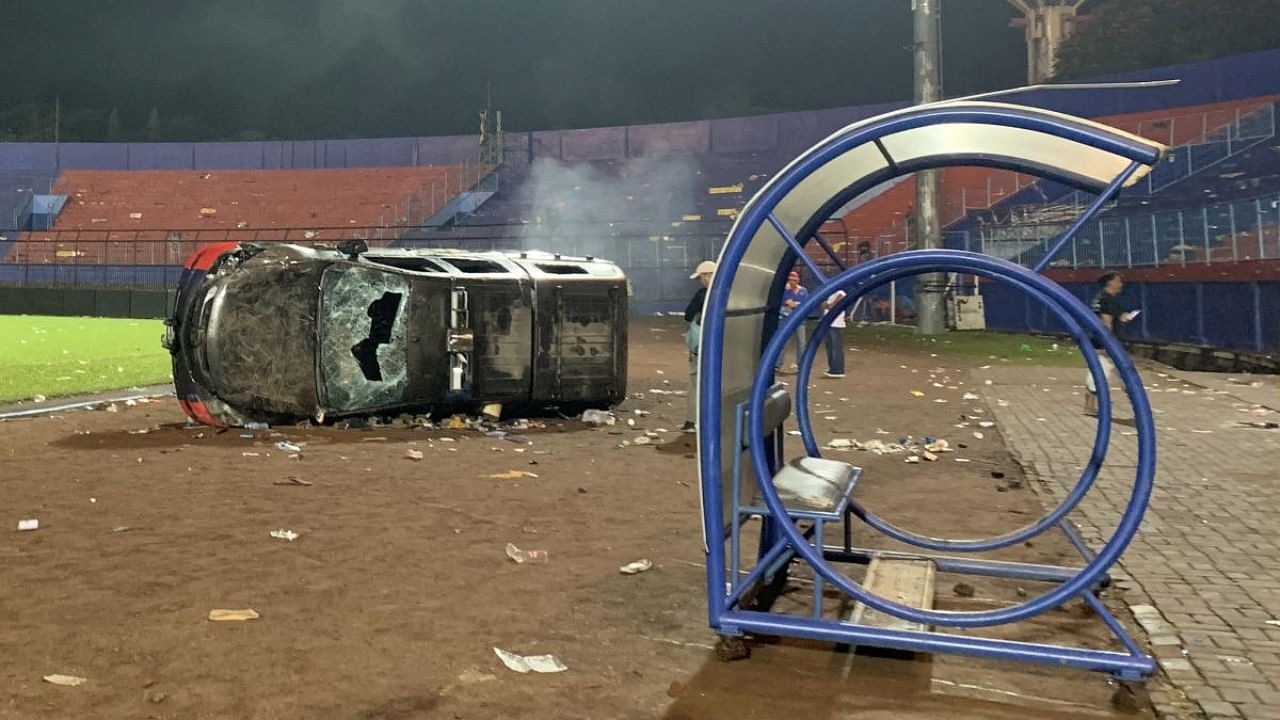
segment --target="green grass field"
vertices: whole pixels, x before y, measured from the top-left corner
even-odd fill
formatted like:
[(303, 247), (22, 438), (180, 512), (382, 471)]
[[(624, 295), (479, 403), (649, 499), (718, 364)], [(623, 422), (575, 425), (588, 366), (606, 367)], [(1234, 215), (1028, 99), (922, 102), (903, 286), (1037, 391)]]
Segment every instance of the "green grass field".
[(78, 317), (0, 316), (0, 402), (29, 399), (39, 395), (51, 397), (170, 382), (172, 377), (169, 353), (159, 344), (165, 327), (160, 320), (111, 319)]
[(936, 337), (917, 336), (913, 327), (878, 325), (869, 325), (862, 327), (850, 327), (846, 332), (846, 340), (855, 345), (883, 349), (910, 349), (938, 354), (939, 358), (961, 360), (979, 364), (1006, 362), (1045, 366), (1084, 367), (1084, 360), (1071, 339), (1060, 340), (1044, 337), (983, 331), (950, 332)]

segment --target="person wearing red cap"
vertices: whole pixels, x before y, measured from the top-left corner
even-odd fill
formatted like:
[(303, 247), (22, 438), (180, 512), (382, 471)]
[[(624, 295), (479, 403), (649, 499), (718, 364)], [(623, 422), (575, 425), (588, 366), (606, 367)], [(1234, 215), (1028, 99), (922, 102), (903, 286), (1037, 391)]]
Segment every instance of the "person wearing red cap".
[[(798, 272), (792, 271), (789, 275), (783, 295), (780, 317), (785, 318), (809, 295), (808, 290), (800, 284), (800, 276)], [(806, 339), (806, 330), (803, 323), (797, 329), (795, 335), (796, 346), (795, 355), (795, 362), (790, 366), (793, 370), (798, 368), (798, 364), (801, 358)], [(785, 351), (779, 355), (775, 370), (783, 373), (783, 360), (785, 355)]]

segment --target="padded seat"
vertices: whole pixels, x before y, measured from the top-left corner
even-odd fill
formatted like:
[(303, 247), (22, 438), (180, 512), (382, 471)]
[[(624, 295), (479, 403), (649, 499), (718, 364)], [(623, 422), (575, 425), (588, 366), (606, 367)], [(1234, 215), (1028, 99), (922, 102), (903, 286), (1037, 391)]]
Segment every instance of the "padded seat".
[[(800, 457), (789, 462), (774, 476), (773, 483), (784, 506), (791, 515), (837, 517), (843, 512), (860, 474), (860, 469), (844, 462), (822, 458)], [(757, 497), (755, 503), (764, 506), (763, 498)]]

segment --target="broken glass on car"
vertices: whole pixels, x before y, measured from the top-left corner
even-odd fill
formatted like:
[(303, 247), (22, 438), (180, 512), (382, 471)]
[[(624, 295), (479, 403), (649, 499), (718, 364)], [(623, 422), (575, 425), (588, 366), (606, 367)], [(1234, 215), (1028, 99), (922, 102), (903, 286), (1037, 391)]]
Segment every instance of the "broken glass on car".
[(392, 405), (404, 400), (407, 388), (407, 348), (406, 331), (410, 286), (406, 277), (376, 269), (352, 265), (335, 265), (325, 272), (321, 290), (320, 371), (329, 409), (334, 412), (353, 412)]

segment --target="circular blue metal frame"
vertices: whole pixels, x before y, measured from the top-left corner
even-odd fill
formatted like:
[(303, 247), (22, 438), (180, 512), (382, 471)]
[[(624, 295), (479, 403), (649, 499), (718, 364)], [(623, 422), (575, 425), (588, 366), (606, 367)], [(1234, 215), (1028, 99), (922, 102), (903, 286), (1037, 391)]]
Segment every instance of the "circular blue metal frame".
[[(987, 611), (933, 611), (910, 607), (872, 594), (843, 574), (836, 572), (814, 547), (807, 542), (794, 522), (780, 521), (777, 525), (797, 554), (805, 559), (822, 577), (847, 594), (877, 610), (917, 623), (958, 627), (979, 627), (1016, 622), (1056, 608), (1094, 585), (1122, 553), (1137, 531), (1151, 494), (1155, 468), (1154, 425), (1140, 378), (1118, 341), (1107, 332), (1099, 319), (1079, 300), (1055, 283), (1014, 263), (964, 251), (930, 250), (901, 253), (862, 264), (831, 278), (827, 290), (853, 287), (872, 279), (888, 281), (928, 272), (963, 271), (995, 279), (1009, 278), (1021, 282), (1039, 296), (1052, 301), (1080, 325), (1095, 332), (1108, 355), (1112, 357), (1133, 406), (1138, 434), (1138, 464), (1133, 492), (1113, 536), (1077, 575), (1041, 596), (1013, 606)], [(762, 440), (765, 393), (771, 384), (774, 364), (781, 355), (786, 341), (827, 296), (813, 293), (784, 319), (781, 327), (765, 347), (756, 371), (749, 402), (750, 456), (762, 495), (774, 519), (788, 518), (787, 512), (770, 480), (772, 476)], [(1100, 374), (1097, 355), (1086, 342), (1086, 357), (1093, 372)], [(1105, 383), (1099, 386), (1099, 394), (1106, 392)]]
[[(853, 503), (859, 517), (875, 529), (896, 540), (931, 550), (958, 552), (983, 552), (1010, 546), (1035, 537), (1052, 528), (1079, 504), (1095, 482), (1108, 450), (1112, 417), (1112, 409), (1107, 380), (1096, 359), (1097, 355), (1082, 328), (1059, 307), (1049, 304), (1049, 309), (1056, 319), (1065, 326), (1080, 347), (1099, 391), (1099, 418), (1090, 459), (1074, 487), (1053, 510), (1035, 522), (1001, 535), (982, 539), (955, 539), (924, 536), (898, 527), (868, 510), (858, 502)], [(833, 320), (861, 297), (890, 282), (877, 278), (875, 283), (848, 292), (846, 297), (819, 320), (800, 360), (795, 394), (796, 415), (807, 454), (814, 457), (822, 456), (813, 433), (808, 408), (808, 383), (816, 356), (817, 347), (828, 331)], [(1027, 295), (1038, 298), (1034, 290), (1023, 282), (1010, 278), (1004, 278), (1005, 282)], [(836, 291), (824, 288), (820, 295), (827, 297)]]
[[(722, 451), (718, 438), (722, 422), (720, 399), (723, 377), (720, 363), (724, 350), (725, 314), (733, 279), (750, 243), (778, 203), (814, 171), (853, 148), (911, 128), (958, 122), (1016, 127), (1064, 138), (1149, 166), (1159, 160), (1160, 148), (1065, 116), (1007, 106), (964, 106), (920, 106), (832, 136), (788, 165), (744, 209), (725, 244), (716, 280), (708, 291), (699, 374), (699, 458), (704, 509), (704, 532), (707, 542), (725, 526), (721, 503), (708, 499), (721, 492)], [(846, 593), (883, 612), (914, 621), (945, 626), (979, 627), (1012, 622), (1039, 614), (1084, 591), (1113, 564), (1137, 530), (1150, 495), (1155, 464), (1154, 429), (1149, 406), (1131, 362), (1108, 333), (1101, 334), (1101, 343), (1114, 359), (1134, 408), (1139, 441), (1138, 464), (1134, 490), (1115, 534), (1080, 574), (1047, 594), (1017, 606), (986, 612), (942, 613), (911, 608), (877, 597), (831, 569), (804, 539), (788, 517), (770, 481), (759, 484), (778, 531), (816, 571)], [(1067, 323), (1068, 327), (1096, 327), (1097, 318), (1063, 289), (1014, 264), (970, 253), (937, 250), (901, 254), (864, 264), (835, 277), (829, 286), (848, 287), (885, 279), (872, 273), (894, 271), (901, 277), (932, 271), (948, 272), (967, 267), (1007, 281), (1022, 282), (1056, 304), (1080, 324)], [(856, 194), (876, 183), (917, 170), (951, 165), (982, 164), (1038, 175), (1085, 189), (1099, 190), (1097, 180), (1084, 180), (1060, 168), (1042, 166), (1018, 157), (957, 153), (923, 158), (883, 169), (846, 187), (842, 195)], [(819, 295), (776, 327), (777, 319), (766, 315), (765, 336), (769, 340), (752, 388), (752, 418), (762, 418), (763, 393), (783, 344), (825, 296)], [(725, 609), (723, 552), (713, 552), (708, 544), (707, 572), (708, 612), (711, 626), (720, 630)], [(834, 196), (805, 222), (798, 236), (807, 238), (818, 223), (844, 201)], [(759, 442), (753, 442), (751, 454), (758, 478), (770, 478)], [(1095, 378), (1101, 377), (1096, 354), (1086, 342), (1082, 348)], [(790, 249), (782, 255), (779, 269), (797, 259)], [(782, 284), (775, 280), (769, 302), (777, 303)], [(1117, 176), (1107, 191), (1117, 190), (1126, 178)], [(761, 437), (759, 422), (753, 420), (753, 436)], [(1105, 393), (1104, 377), (1098, 387)]]

